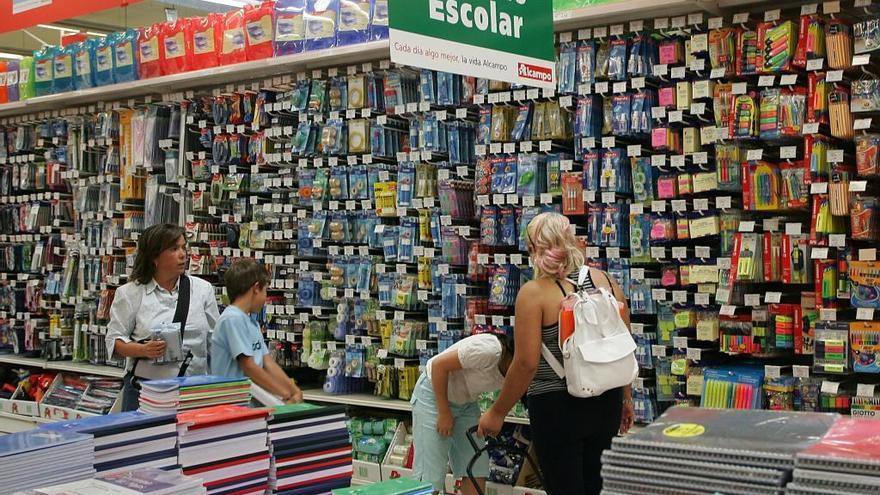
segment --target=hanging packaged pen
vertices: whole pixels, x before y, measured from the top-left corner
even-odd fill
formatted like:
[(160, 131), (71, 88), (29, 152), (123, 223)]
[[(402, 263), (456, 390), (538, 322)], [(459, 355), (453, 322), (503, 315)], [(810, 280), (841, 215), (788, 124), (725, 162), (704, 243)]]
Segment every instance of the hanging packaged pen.
[(600, 187), (601, 167), (601, 156), (599, 150), (589, 150), (584, 153), (583, 158), (583, 182), (584, 190), (591, 191), (599, 191)]
[(805, 69), (809, 60), (826, 58), (824, 24), (822, 18), (816, 15), (802, 15), (799, 20), (799, 26), (798, 41), (793, 61), (792, 62), (793, 66), (801, 69)]
[(853, 239), (875, 241), (880, 237), (880, 199), (873, 197), (867, 197), (857, 196), (853, 198), (851, 205), (851, 230)]
[(607, 39), (597, 40), (595, 71), (595, 80), (605, 80), (609, 78), (609, 61), (611, 46), (611, 44)]
[(758, 25), (758, 64), (760, 73), (772, 73), (788, 71), (791, 67), (791, 63), (796, 47), (797, 40), (794, 23), (790, 21), (784, 21), (778, 24), (768, 23), (762, 23)]
[(852, 140), (854, 136), (852, 114), (850, 108), (850, 96), (847, 88), (835, 85), (828, 96), (829, 119), (831, 128), (831, 135), (837, 138), (847, 140)]
[(641, 90), (632, 96), (630, 124), (632, 134), (639, 135), (649, 135), (652, 129), (652, 119), (651, 112), (656, 100), (653, 90)]
[(557, 63), (558, 83), (558, 89), (561, 94), (571, 94), (576, 92), (577, 88), (577, 42), (565, 42), (560, 44)]
[(737, 95), (733, 100), (731, 114), (732, 119), (731, 124), (730, 133), (733, 138), (749, 138), (758, 136), (758, 109), (755, 100), (757, 96), (755, 92), (750, 92), (749, 94)]
[(759, 211), (773, 211), (780, 209), (781, 191), (781, 181), (780, 172), (778, 166), (762, 161), (755, 164), (750, 165), (752, 198), (752, 209)]
[(585, 203), (583, 199), (583, 191), (582, 174), (577, 172), (567, 172), (562, 174), (561, 180), (562, 194), (562, 213), (566, 215), (583, 215), (586, 213), (585, 208)]
[(733, 102), (732, 85), (728, 83), (716, 83), (713, 90), (713, 111), (715, 123), (718, 127), (730, 127), (733, 113)]
[(608, 64), (608, 71), (607, 75), (609, 80), (614, 81), (619, 81), (626, 80), (627, 76), (627, 57), (628, 53), (627, 46), (628, 40), (624, 38), (611, 40), (610, 46)]
[(826, 21), (825, 28), (825, 39), (828, 55), (827, 63), (829, 68), (840, 70), (847, 69), (851, 67), (853, 55), (853, 43), (852, 30), (849, 24), (839, 18), (833, 18)]
[(664, 65), (671, 65), (673, 66), (682, 64), (684, 61), (684, 50), (683, 41), (679, 38), (669, 38), (658, 43), (658, 63)]
[(632, 109), (632, 101), (630, 95), (624, 94), (622, 95), (616, 95), (613, 97), (612, 110), (613, 115), (612, 120), (612, 134), (616, 136), (628, 136), (631, 132), (631, 125), (630, 121)]
[[(653, 171), (649, 157), (633, 157), (631, 160), (633, 193), (635, 202), (649, 202), (654, 200)], [(586, 171), (586, 158), (585, 160), (585, 173)]]
[(769, 88), (762, 91), (760, 103), (760, 119), (759, 130), (761, 139), (775, 139), (779, 137), (780, 133), (780, 115), (781, 111), (780, 104), (780, 88)]
[(790, 209), (806, 209), (809, 205), (809, 190), (805, 178), (806, 171), (804, 167), (801, 163), (794, 163), (786, 162), (780, 164), (780, 168), (782, 187), (782, 207)]
[(737, 28), (720, 28), (711, 30), (708, 35), (709, 45), (709, 58), (712, 69), (723, 69), (725, 77), (733, 75), (735, 71), (736, 50)]
[(578, 78), (578, 84), (593, 84), (595, 81), (596, 57), (596, 42), (593, 40), (583, 40), (578, 42), (577, 56)]
[(531, 103), (527, 103), (520, 106), (518, 112), (510, 137), (510, 141), (517, 142), (528, 139), (531, 135), (532, 105)]
[(539, 180), (539, 156), (536, 154), (520, 154), (518, 158), (517, 173), (517, 190), (516, 192), (519, 197), (528, 196), (537, 196), (543, 192), (543, 187), (539, 188), (540, 181)]
[(576, 125), (578, 137), (586, 137), (599, 138), (601, 135), (601, 122), (602, 122), (600, 97), (597, 95), (587, 95), (578, 98)]
[(830, 211), (833, 216), (849, 216), (850, 193), (849, 190), (850, 173), (847, 167), (842, 166), (838, 164), (833, 171), (831, 175), (831, 179), (828, 186), (828, 193), (830, 205)]
[(860, 134), (855, 137), (856, 149), (856, 160), (857, 174), (861, 177), (870, 177), (880, 175), (880, 135), (876, 134)]
[(759, 58), (758, 33), (750, 29), (743, 29), (738, 31), (737, 47), (736, 70), (737, 75), (756, 75), (758, 72), (758, 56)]

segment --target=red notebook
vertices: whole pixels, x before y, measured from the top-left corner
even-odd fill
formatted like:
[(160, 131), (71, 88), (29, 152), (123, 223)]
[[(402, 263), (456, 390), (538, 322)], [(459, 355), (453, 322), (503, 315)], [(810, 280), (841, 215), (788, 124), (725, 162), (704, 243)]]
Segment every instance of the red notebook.
[(267, 417), (271, 409), (263, 408), (255, 409), (242, 406), (226, 404), (179, 413), (177, 417), (178, 424), (187, 424), (189, 429), (196, 429), (263, 417)]

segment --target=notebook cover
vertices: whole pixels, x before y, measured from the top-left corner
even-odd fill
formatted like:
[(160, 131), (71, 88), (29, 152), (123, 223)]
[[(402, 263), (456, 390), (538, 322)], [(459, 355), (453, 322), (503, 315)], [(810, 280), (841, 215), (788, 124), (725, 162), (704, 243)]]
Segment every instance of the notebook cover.
[(236, 405), (220, 405), (191, 411), (182, 412), (177, 415), (178, 424), (186, 426), (189, 429), (197, 429), (254, 418), (265, 417), (269, 414), (270, 409), (254, 409)]
[(138, 411), (132, 411), (85, 418), (71, 421), (43, 424), (39, 428), (45, 430), (59, 431), (63, 430), (81, 433), (89, 433), (98, 438), (124, 432), (142, 429), (150, 427), (176, 423), (175, 414), (155, 415)]
[[(4, 435), (0, 435), (0, 458), (16, 456), (37, 450), (41, 451), (47, 449), (58, 446), (78, 442), (85, 442), (92, 443), (92, 436), (69, 431), (53, 431), (38, 429)], [(6, 467), (13, 467), (14, 460), (10, 459), (3, 462)]]
[(850, 470), (858, 468), (876, 470), (880, 468), (880, 421), (840, 417), (821, 440), (808, 448), (798, 456), (798, 466), (810, 466), (816, 468), (824, 465), (833, 470), (839, 470), (844, 467)]

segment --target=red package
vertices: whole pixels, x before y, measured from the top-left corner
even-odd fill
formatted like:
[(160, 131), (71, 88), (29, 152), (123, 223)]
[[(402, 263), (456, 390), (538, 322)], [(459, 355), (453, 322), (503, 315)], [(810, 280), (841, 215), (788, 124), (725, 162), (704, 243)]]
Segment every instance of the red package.
[(226, 13), (224, 17), (222, 40), (219, 57), (219, 64), (224, 65), (238, 63), (246, 61), (246, 38), (244, 26), (244, 11), (241, 9), (232, 11)]
[(164, 57), (164, 44), (162, 40), (162, 33), (161, 24), (157, 23), (149, 27), (141, 28), (138, 43), (138, 52), (139, 60), (138, 64), (139, 78), (143, 79), (155, 77), (162, 75), (162, 60)]
[(223, 14), (212, 13), (205, 17), (188, 18), (189, 29), (186, 34), (187, 44), (192, 51), (192, 58), (191, 65), (193, 70), (215, 67), (219, 64), (218, 55), (222, 42)]
[(191, 39), (191, 24), (184, 19), (179, 19), (174, 22), (166, 22), (161, 25), (164, 48), (164, 58), (162, 61), (162, 71), (165, 75), (181, 73), (191, 70), (192, 62), (192, 45), (186, 41)]
[(260, 6), (247, 5), (244, 9), (244, 20), (246, 31), (246, 48), (247, 60), (256, 60), (273, 57), (274, 49), (273, 42), (274, 36), (273, 29), (274, 25), (273, 16), (275, 5), (275, 0), (264, 1)]
[(5, 61), (0, 61), (0, 103), (4, 103), (8, 102), (7, 78), (8, 63)]

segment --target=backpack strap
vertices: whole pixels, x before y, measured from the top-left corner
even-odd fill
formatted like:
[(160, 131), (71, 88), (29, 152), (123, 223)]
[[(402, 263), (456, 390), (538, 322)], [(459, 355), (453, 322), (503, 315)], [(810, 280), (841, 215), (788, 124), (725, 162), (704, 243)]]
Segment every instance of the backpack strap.
[(560, 379), (564, 379), (565, 377), (564, 367), (552, 353), (548, 347), (542, 341), (541, 348), (541, 354), (542, 356), (551, 368), (557, 375)]

